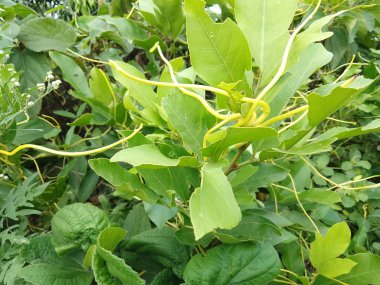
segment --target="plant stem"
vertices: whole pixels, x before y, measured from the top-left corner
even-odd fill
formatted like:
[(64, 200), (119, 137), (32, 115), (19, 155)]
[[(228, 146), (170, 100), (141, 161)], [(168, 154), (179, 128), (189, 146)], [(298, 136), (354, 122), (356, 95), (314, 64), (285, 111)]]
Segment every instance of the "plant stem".
[(227, 176), (232, 172), (235, 170), (237, 170), (239, 168), (236, 162), (238, 161), (238, 160), (247, 148), (248, 148), (249, 144), (245, 144), (238, 149), (238, 151), (232, 160), (230, 164), (226, 170), (225, 170), (224, 174)]

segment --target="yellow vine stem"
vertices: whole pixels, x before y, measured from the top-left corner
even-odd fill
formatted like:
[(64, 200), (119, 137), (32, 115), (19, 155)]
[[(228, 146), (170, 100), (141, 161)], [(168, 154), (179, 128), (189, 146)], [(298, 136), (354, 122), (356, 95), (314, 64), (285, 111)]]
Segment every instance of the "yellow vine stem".
[(351, 60), (348, 65), (343, 72), (333, 83), (336, 83), (340, 81), (348, 71), (351, 67), (353, 64), (355, 59), (355, 55), (353, 55)]
[[(273, 78), (268, 84), (259, 94), (256, 99), (259, 101), (263, 99), (263, 98), (273, 87), (278, 81), (281, 77), (285, 71), (292, 45), (297, 35), (306, 24), (311, 20), (318, 10), (321, 4), (322, 0), (318, 0), (318, 2), (314, 10), (310, 14), (294, 31), (288, 41), (284, 52), (280, 66), (277, 72)], [(247, 124), (255, 111), (257, 107), (257, 102), (251, 106), (251, 107), (246, 117), (239, 122), (239, 125), (243, 125)]]
[(304, 112), (301, 116), (294, 121), (289, 124), (278, 131), (279, 135), (280, 134), (290, 128), (295, 125), (303, 119), (307, 114), (307, 112)]
[(2, 154), (8, 156), (12, 156), (24, 149), (34, 149), (60, 156), (73, 157), (85, 156), (100, 153), (108, 150), (129, 140), (135, 136), (143, 127), (142, 123), (138, 128), (133, 131), (130, 135), (111, 144), (106, 146), (91, 150), (86, 151), (72, 152), (61, 151), (55, 150), (38, 145), (31, 144), (27, 144), (21, 145), (17, 147), (13, 150), (9, 152), (4, 150), (0, 150), (0, 154)]
[(203, 148), (205, 148), (206, 147), (207, 139), (211, 134), (219, 128), (223, 126), (229, 122), (236, 120), (237, 120), (242, 116), (239, 114), (232, 114), (208, 130), (205, 135), (203, 139)]
[(306, 217), (307, 217), (313, 226), (315, 228), (316, 232), (320, 233), (318, 228), (312, 219), (308, 214), (302, 204), (300, 200), (297, 192), (295, 183), (293, 178), (291, 174), (288, 174), (289, 177), (291, 181), (294, 193), (295, 196), (298, 203)]
[(284, 114), (279, 115), (268, 120), (264, 122), (261, 126), (268, 126), (274, 123), (290, 117), (296, 114), (307, 111), (308, 110), (308, 106), (306, 105), (288, 112)]

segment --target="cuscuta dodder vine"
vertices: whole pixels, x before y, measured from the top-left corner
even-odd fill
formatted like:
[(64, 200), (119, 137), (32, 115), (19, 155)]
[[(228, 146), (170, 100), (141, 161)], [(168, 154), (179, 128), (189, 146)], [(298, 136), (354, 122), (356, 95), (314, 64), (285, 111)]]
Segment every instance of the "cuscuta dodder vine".
[[(265, 127), (298, 114), (303, 113), (299, 118), (278, 131), (279, 134), (294, 125), (301, 119), (306, 116), (308, 109), (308, 105), (300, 107), (266, 120), (270, 113), (270, 106), (263, 99), (266, 94), (274, 87), (285, 71), (292, 45), (297, 35), (313, 17), (320, 7), (322, 0), (319, 0), (314, 9), (308, 16), (293, 32), (287, 43), (279, 68), (272, 80), (266, 86), (255, 98), (245, 97), (239, 98), (240, 103), (247, 103), (252, 104), (245, 117), (241, 113), (223, 114), (213, 109), (208, 102), (190, 89), (209, 91), (231, 99), (231, 95), (227, 90), (205, 85), (179, 83), (176, 79), (174, 70), (170, 63), (163, 54), (158, 42), (151, 48), (150, 52), (158, 51), (161, 58), (168, 68), (173, 82), (160, 82), (147, 80), (133, 75), (127, 72), (123, 69), (114, 61), (105, 62), (88, 58), (76, 53), (68, 48), (68, 51), (86, 60), (112, 66), (125, 77), (140, 83), (152, 86), (156, 86), (178, 88), (182, 93), (199, 101), (205, 109), (208, 112), (220, 121), (207, 131), (203, 139), (203, 147), (207, 147), (207, 138), (214, 132), (220, 128), (231, 122), (236, 122), (233, 126), (242, 127)], [(74, 152), (56, 150), (33, 144), (23, 144), (10, 151), (0, 149), (0, 154), (7, 156), (12, 156), (24, 149), (33, 149), (53, 154), (54, 155), (72, 157), (85, 156), (103, 152), (126, 142), (134, 137), (143, 127), (143, 123), (129, 135), (109, 145), (91, 150)], [(225, 171), (226, 176), (241, 166), (252, 162), (252, 159), (238, 165), (237, 162), (242, 154), (249, 146), (249, 142), (236, 145), (238, 151)], [(341, 87), (347, 87), (356, 79), (353, 77), (345, 82)], [(261, 112), (260, 116), (257, 116), (257, 108), (260, 107)], [(334, 187), (341, 187), (340, 184), (333, 183)], [(363, 189), (363, 187), (355, 187), (358, 188)], [(113, 111), (116, 112), (116, 107)]]

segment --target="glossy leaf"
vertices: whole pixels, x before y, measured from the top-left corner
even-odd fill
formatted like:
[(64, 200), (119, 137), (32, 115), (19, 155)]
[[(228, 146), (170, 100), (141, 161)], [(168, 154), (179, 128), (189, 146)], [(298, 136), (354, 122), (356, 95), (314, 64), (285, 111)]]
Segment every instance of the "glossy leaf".
[(230, 229), (238, 225), (241, 219), (241, 212), (233, 193), (232, 188), (221, 168), (215, 165), (207, 164), (202, 169), (201, 174), (202, 178), (200, 187), (195, 190), (190, 199), (190, 215), (194, 230), (196, 240), (198, 240), (206, 234), (217, 228), (226, 229)]
[(184, 273), (184, 277), (186, 284), (193, 285), (219, 284), (223, 285), (232, 284), (258, 285), (264, 285), (269, 283), (276, 277), (280, 270), (281, 263), (277, 253), (271, 245), (265, 244), (258, 245), (253, 243), (243, 243), (234, 245), (220, 245), (209, 250), (205, 256), (199, 254), (193, 257), (187, 265)]
[(186, 30), (191, 62), (196, 73), (210, 85), (217, 86), (222, 82), (229, 83), (234, 83), (244, 79), (245, 72), (251, 68), (251, 58), (247, 41), (237, 25), (229, 18), (224, 23), (214, 23), (205, 11), (205, 2), (202, 0), (185, 0), (184, 8), (186, 19)]

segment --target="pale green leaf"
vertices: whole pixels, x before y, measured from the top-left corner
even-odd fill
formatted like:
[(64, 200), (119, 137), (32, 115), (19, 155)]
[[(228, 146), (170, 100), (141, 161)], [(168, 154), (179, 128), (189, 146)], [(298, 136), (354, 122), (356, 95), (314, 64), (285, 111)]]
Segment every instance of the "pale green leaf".
[(169, 118), (170, 121), (182, 138), (185, 147), (189, 150), (198, 155), (200, 155), (204, 135), (206, 134), (207, 130), (215, 124), (215, 118), (206, 111), (199, 101), (189, 96), (177, 93), (170, 96), (167, 96), (162, 99), (162, 105)]
[(233, 193), (232, 188), (221, 168), (214, 165), (206, 164), (202, 169), (201, 175), (202, 177), (201, 186), (194, 191), (190, 199), (190, 215), (194, 230), (196, 240), (198, 240), (208, 233), (217, 228), (226, 229), (230, 229), (238, 225), (241, 219), (241, 212)]
[(323, 267), (325, 263), (336, 258), (344, 253), (348, 247), (350, 242), (351, 234), (350, 230), (348, 226), (345, 222), (341, 222), (332, 226), (328, 231), (325, 237), (316, 232), (316, 237), (314, 241), (310, 244), (310, 260), (313, 266), (318, 270)]
[(341, 275), (349, 273), (355, 266), (357, 263), (349, 259), (336, 258), (327, 261), (319, 268), (318, 269), (318, 273), (329, 278), (334, 278)]
[(197, 74), (208, 83), (214, 86), (218, 86), (221, 82), (230, 83), (234, 83), (244, 79), (245, 72), (251, 68), (251, 57), (247, 41), (238, 26), (229, 17), (224, 23), (214, 23), (205, 11), (205, 2), (202, 0), (185, 0), (186, 31), (192, 66)]
[(235, 13), (237, 22), (248, 41), (252, 56), (257, 64), (260, 68), (262, 77), (261, 80), (261, 86), (268, 82), (277, 70), (280, 64), (288, 40), (290, 36), (288, 30), (294, 16), (297, 6), (298, 0), (253, 0), (249, 1), (243, 0), (237, 0), (235, 3)]
[(373, 82), (372, 80), (366, 79), (362, 77), (358, 77), (347, 87), (335, 86), (333, 85), (329, 86), (325, 86), (317, 91), (310, 94), (307, 98), (309, 106), (308, 118), (310, 126), (313, 127), (317, 125), (329, 116), (347, 104)]
[(193, 257), (187, 265), (184, 274), (184, 279), (188, 285), (228, 284), (261, 285), (268, 284), (277, 277), (280, 270), (281, 264), (280, 260), (276, 251), (271, 245), (267, 244), (258, 245), (253, 243), (243, 243), (234, 245), (220, 245), (209, 250), (205, 256), (199, 254)]
[(104, 105), (108, 107), (110, 107), (114, 101), (114, 96), (113, 91), (110, 84), (110, 81), (107, 75), (100, 69), (96, 67), (93, 67), (90, 73), (91, 78), (90, 78), (89, 82), (89, 86), (93, 95), (93, 97)]
[(120, 151), (113, 156), (110, 161), (113, 162), (124, 162), (135, 166), (155, 168), (180, 166), (197, 167), (199, 166), (199, 162), (196, 158), (192, 157), (170, 158), (161, 153), (159, 149), (155, 145), (151, 144), (146, 144), (138, 146), (124, 149)]
[(18, 36), (19, 40), (28, 48), (31, 50), (38, 52), (50, 50), (55, 50), (64, 52), (70, 45), (74, 44), (76, 38), (76, 34), (74, 28), (69, 24), (64, 21), (59, 19), (49, 18), (35, 18), (28, 21), (21, 27), (20, 32)]

